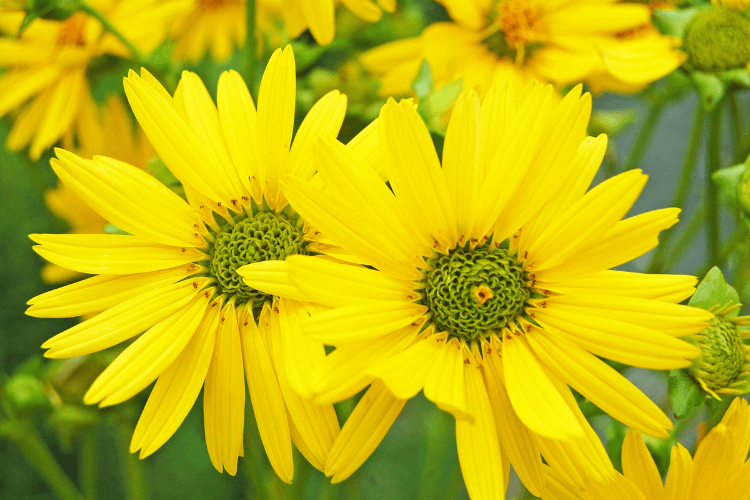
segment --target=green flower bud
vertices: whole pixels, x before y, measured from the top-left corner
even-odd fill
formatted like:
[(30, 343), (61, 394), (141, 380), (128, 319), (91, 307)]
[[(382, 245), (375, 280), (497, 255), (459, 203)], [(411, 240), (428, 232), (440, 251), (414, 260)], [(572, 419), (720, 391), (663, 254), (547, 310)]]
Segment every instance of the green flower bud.
[(17, 374), (10, 378), (5, 385), (5, 394), (12, 408), (19, 416), (26, 417), (41, 417), (46, 415), (54, 408), (41, 380), (31, 375), (25, 374)]
[(710, 72), (728, 70), (746, 66), (750, 60), (750, 20), (737, 11), (721, 6), (716, 6), (708, 10), (696, 14), (686, 27), (683, 39), (683, 47), (688, 55), (688, 63), (697, 69)]

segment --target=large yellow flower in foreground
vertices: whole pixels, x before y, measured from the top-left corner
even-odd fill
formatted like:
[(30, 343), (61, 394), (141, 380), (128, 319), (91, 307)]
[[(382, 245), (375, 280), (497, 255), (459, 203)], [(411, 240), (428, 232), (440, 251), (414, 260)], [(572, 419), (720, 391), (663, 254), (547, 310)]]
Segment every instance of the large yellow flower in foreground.
[[(97, 121), (83, 131), (88, 132), (78, 137), (78, 154), (83, 157), (90, 157), (99, 154), (117, 158), (141, 169), (146, 169), (148, 161), (155, 155), (140, 126), (134, 129), (130, 114), (121, 98), (112, 94), (101, 108), (93, 110), (97, 115), (91, 118)], [(103, 233), (107, 222), (104, 218), (87, 205), (64, 183), (59, 182), (57, 186), (45, 192), (45, 202), (52, 213), (66, 222), (70, 227), (71, 233)], [(49, 283), (59, 283), (77, 277), (81, 274), (49, 262), (42, 270), (42, 278)]]
[(587, 190), (603, 158), (607, 137), (584, 138), (591, 107), (590, 96), (577, 87), (556, 105), (552, 105), (553, 87), (534, 82), (516, 99), (509, 85), (492, 88), (481, 107), (476, 92), (462, 92), (453, 111), (444, 146), (442, 169), (427, 129), (410, 103), (388, 100), (378, 119), (380, 146), (392, 191), (375, 175), (363, 170), (364, 159), (331, 139), (319, 141), (315, 162), (327, 191), (292, 174), (287, 175), (285, 194), (299, 213), (365, 268), (311, 256), (290, 256), (283, 262), (256, 263), (238, 270), (251, 287), (333, 307), (300, 324), (305, 336), (337, 347), (307, 379), (309, 390), (320, 403), (344, 399), (373, 384), (342, 430), (325, 467), (336, 482), (351, 474), (376, 447), (408, 399), (423, 389), (426, 397), (456, 417), (458, 455), (468, 491), (474, 500), (502, 498), (508, 458), (532, 493), (543, 492), (542, 457), (576, 483), (589, 472), (603, 479), (613, 472), (599, 441), (579, 411), (568, 384), (612, 416), (651, 435), (665, 437), (672, 424), (659, 408), (598, 356), (635, 366), (660, 370), (688, 366), (699, 350), (678, 338), (702, 331), (712, 314), (676, 304), (692, 294), (696, 280), (688, 276), (650, 275), (610, 270), (656, 247), (658, 233), (677, 222), (678, 209), (662, 209), (624, 219), (647, 179), (639, 170), (626, 172)]
[[(93, 133), (79, 130), (93, 125), (80, 118), (95, 106), (89, 90), (86, 75), (87, 67), (93, 58), (107, 54), (127, 58), (130, 52), (116, 37), (104, 31), (100, 21), (80, 11), (65, 21), (34, 20), (19, 38), (17, 33), (25, 13), (0, 11), (0, 68), (5, 69), (0, 76), (0, 117), (16, 110), (15, 121), (7, 139), (8, 150), (16, 151), (30, 145), (29, 156), (37, 160), (44, 150), (52, 146), (66, 134), (78, 129), (78, 133)], [(103, 0), (92, 2), (125, 37), (144, 53), (150, 52), (165, 38), (168, 24), (190, 8), (191, 0)]]
[[(209, 454), (216, 469), (234, 474), (242, 451), (246, 379), (260, 434), (271, 464), (284, 482), (293, 479), (291, 439), (314, 466), (322, 470), (340, 427), (332, 404), (320, 405), (300, 398), (294, 390), (303, 367), (290, 362), (299, 348), (310, 362), (326, 357), (323, 345), (294, 337), (296, 324), (313, 306), (298, 301), (275, 298), (244, 285), (234, 269), (246, 263), (318, 251), (317, 232), (310, 228), (288, 204), (279, 179), (286, 171), (306, 179), (313, 176), (312, 146), (320, 136), (336, 137), (345, 116), (346, 98), (335, 90), (313, 105), (292, 141), (296, 89), (294, 60), (291, 48), (274, 52), (261, 82), (257, 113), (245, 84), (236, 72), (224, 72), (218, 84), (218, 110), (198, 76), (185, 71), (173, 99), (149, 72), (131, 73), (124, 85), (131, 107), (158, 155), (183, 184), (188, 203), (140, 169), (104, 156), (87, 161), (60, 149), (51, 164), (62, 181), (100, 215), (130, 235), (32, 235), (38, 253), (55, 264), (95, 276), (31, 299), (28, 314), (41, 317), (69, 317), (100, 313), (46, 341), (46, 357), (65, 358), (99, 351), (139, 335), (95, 381), (83, 400), (106, 407), (126, 400), (157, 380), (132, 438), (131, 451), (141, 450), (142, 457), (152, 454), (176, 431), (204, 387), (205, 432)], [(374, 133), (355, 139), (353, 148), (364, 154), (377, 144)]]
[(363, 65), (382, 78), (381, 93), (385, 95), (403, 95), (411, 92), (411, 85), (424, 59), (429, 63), (437, 88), (461, 78), (465, 89), (474, 88), (482, 97), (493, 84), (509, 81), (518, 93), (533, 78), (559, 85), (583, 82), (592, 84), (596, 90), (634, 91), (670, 73), (682, 64), (685, 56), (675, 49), (679, 41), (661, 35), (650, 25), (650, 11), (647, 5), (604, 0), (559, 2), (554, 0), (437, 0), (445, 6), (453, 21), (436, 23), (427, 27), (421, 36), (389, 43), (371, 50), (362, 56)]
[[(196, 62), (202, 59), (208, 50), (214, 59), (221, 61), (228, 59), (237, 47), (244, 43), (246, 35), (246, 13), (244, 0), (197, 0), (195, 8), (175, 25), (174, 34), (177, 41), (174, 54), (176, 58)], [(333, 41), (335, 33), (335, 0), (258, 0), (256, 10), (256, 21), (260, 30), (274, 36), (274, 17), (282, 17), (287, 31), (292, 38), (296, 38), (308, 28), (318, 44), (326, 45)], [(394, 12), (397, 0), (377, 0), (377, 4), (371, 0), (342, 0), (343, 4), (359, 17), (370, 22), (378, 21), (382, 15), (382, 8), (389, 12)]]
[(641, 435), (632, 430), (626, 436), (622, 452), (623, 474), (617, 473), (613, 480), (604, 485), (590, 480), (581, 488), (570, 486), (552, 470), (546, 469), (549, 488), (541, 497), (545, 500), (746, 500), (750, 497), (750, 461), (747, 457), (750, 450), (750, 412), (747, 401), (737, 397), (732, 403), (722, 420), (701, 442), (693, 459), (683, 446), (678, 444), (672, 448), (670, 467), (664, 483)]

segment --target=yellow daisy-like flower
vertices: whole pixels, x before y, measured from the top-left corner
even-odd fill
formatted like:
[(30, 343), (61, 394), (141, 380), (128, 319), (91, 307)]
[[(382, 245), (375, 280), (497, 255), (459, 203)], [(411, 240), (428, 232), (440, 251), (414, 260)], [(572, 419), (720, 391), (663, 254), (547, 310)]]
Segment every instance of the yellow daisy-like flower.
[[(214, 59), (221, 61), (228, 59), (236, 47), (244, 43), (246, 35), (245, 0), (198, 0), (193, 10), (176, 25), (174, 32), (177, 40), (174, 54), (176, 58), (196, 62), (202, 59), (208, 50)], [(256, 13), (259, 29), (273, 35), (274, 17), (283, 17), (286, 29), (291, 37), (296, 38), (308, 28), (316, 41), (323, 46), (331, 43), (335, 34), (335, 0), (258, 0)], [(342, 0), (343, 4), (359, 17), (369, 22), (376, 22), (382, 15), (382, 8), (389, 12), (394, 12), (397, 0), (377, 0), (377, 4), (370, 0)]]
[[(309, 227), (289, 205), (279, 179), (286, 171), (309, 180), (315, 173), (311, 150), (318, 137), (336, 137), (345, 116), (346, 97), (334, 90), (316, 103), (305, 117), (292, 143), (296, 89), (294, 59), (291, 48), (274, 52), (261, 82), (257, 110), (243, 81), (236, 72), (224, 72), (219, 81), (217, 107), (197, 75), (185, 71), (173, 98), (149, 73), (129, 74), (124, 88), (134, 113), (159, 156), (184, 186), (188, 203), (143, 171), (118, 160), (100, 156), (87, 161), (61, 149), (51, 164), (61, 180), (96, 212), (130, 235), (31, 235), (37, 252), (52, 263), (95, 276), (31, 299), (27, 314), (40, 317), (70, 317), (100, 313), (46, 341), (46, 357), (63, 358), (99, 351), (139, 335), (97, 379), (84, 397), (86, 403), (106, 406), (123, 402), (157, 380), (133, 436), (131, 451), (140, 450), (142, 458), (156, 451), (178, 428), (203, 388), (206, 441), (213, 466), (234, 475), (242, 446), (246, 379), (260, 434), (272, 466), (284, 482), (293, 479), (291, 439), (312, 464), (322, 470), (340, 427), (332, 404), (320, 405), (301, 398), (295, 391), (308, 365), (326, 357), (323, 345), (299, 337), (296, 325), (313, 306), (293, 300), (277, 299), (244, 285), (234, 269), (251, 262), (319, 251), (318, 233)], [(372, 126), (349, 145), (363, 155), (378, 145)]]
[[(95, 106), (89, 90), (86, 75), (87, 67), (93, 58), (108, 54), (123, 57), (129, 57), (129, 51), (115, 36), (104, 31), (100, 22), (88, 14), (78, 12), (65, 21), (36, 20), (18, 37), (18, 31), (24, 16), (23, 11), (0, 12), (0, 68), (4, 69), (0, 79), (0, 117), (16, 110), (15, 120), (6, 142), (9, 150), (16, 151), (30, 145), (29, 155), (34, 160), (65, 135), (76, 128), (80, 134), (95, 133), (81, 129), (92, 125), (80, 119), (87, 109)], [(141, 51), (147, 53), (154, 49), (164, 39), (168, 25), (190, 8), (191, 0), (102, 0), (91, 3), (129, 40)]]
[(377, 446), (407, 400), (423, 389), (426, 397), (455, 416), (459, 461), (472, 499), (502, 499), (508, 458), (532, 494), (543, 492), (542, 458), (559, 468), (577, 484), (587, 470), (603, 479), (613, 472), (601, 444), (580, 413), (568, 385), (619, 420), (655, 436), (665, 437), (671, 421), (639, 390), (597, 356), (644, 368), (687, 367), (699, 349), (678, 338), (702, 331), (712, 314), (676, 303), (694, 293), (695, 277), (651, 275), (609, 270), (639, 256), (656, 246), (658, 233), (677, 222), (678, 209), (662, 209), (621, 220), (630, 209), (647, 180), (638, 169), (611, 178), (586, 192), (606, 152), (606, 136), (585, 139), (592, 99), (578, 87), (553, 106), (553, 87), (533, 82), (517, 100), (509, 85), (492, 88), (482, 106), (474, 90), (460, 94), (447, 129), (441, 167), (427, 129), (410, 103), (388, 100), (378, 119), (380, 149), (392, 191), (377, 176), (362, 169), (365, 160), (333, 140), (320, 140), (315, 159), (326, 191), (290, 173), (284, 192), (298, 212), (365, 268), (311, 256), (290, 256), (284, 261), (251, 264), (238, 270), (248, 285), (270, 293), (317, 301), (330, 308), (300, 325), (305, 336), (337, 347), (308, 378), (309, 391), (321, 402), (342, 400), (373, 384), (343, 428), (324, 469), (336, 482), (349, 476)]
[[(84, 130), (90, 133), (79, 135), (79, 154), (85, 158), (98, 154), (120, 159), (141, 169), (145, 169), (149, 160), (155, 155), (140, 126), (134, 129), (131, 118), (123, 102), (119, 97), (111, 95), (100, 110), (94, 110), (99, 116), (92, 117), (95, 122)], [(45, 202), (52, 213), (67, 222), (71, 229), (71, 233), (91, 234), (103, 233), (107, 222), (104, 218), (86, 204), (64, 183), (59, 182), (58, 186), (45, 192)], [(78, 277), (80, 273), (48, 262), (42, 270), (42, 278), (48, 283), (60, 283)]]
[(545, 468), (548, 488), (541, 497), (545, 500), (747, 500), (750, 496), (750, 462), (747, 458), (750, 450), (750, 411), (747, 401), (737, 398), (732, 403), (722, 420), (699, 445), (694, 457), (680, 444), (672, 447), (670, 467), (664, 483), (640, 433), (630, 430), (626, 436), (622, 452), (623, 474), (617, 473), (613, 480), (605, 484), (589, 481), (581, 488), (572, 487), (553, 470)]
[(440, 22), (428, 26), (421, 36), (389, 43), (371, 50), (362, 56), (362, 63), (381, 78), (383, 95), (407, 95), (423, 60), (429, 62), (437, 88), (461, 78), (465, 89), (474, 88), (482, 97), (493, 84), (509, 81), (517, 93), (533, 78), (560, 85), (582, 82), (593, 83), (600, 90), (634, 91), (670, 73), (682, 64), (685, 56), (675, 49), (679, 41), (659, 34), (650, 24), (649, 6), (623, 2), (574, 0), (566, 3), (550, 0), (437, 0), (447, 8), (453, 22)]

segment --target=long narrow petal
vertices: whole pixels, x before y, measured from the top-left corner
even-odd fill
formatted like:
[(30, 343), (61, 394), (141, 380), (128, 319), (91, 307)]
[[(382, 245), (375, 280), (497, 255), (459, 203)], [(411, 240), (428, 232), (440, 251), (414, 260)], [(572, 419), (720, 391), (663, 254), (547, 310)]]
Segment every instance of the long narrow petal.
[(34, 251), (49, 261), (69, 269), (83, 273), (94, 274), (129, 274), (162, 270), (202, 260), (204, 253), (194, 248), (167, 246), (154, 243), (134, 236), (103, 234), (92, 235), (82, 234), (33, 234), (29, 237), (39, 245), (33, 247)]
[(376, 381), (362, 397), (347, 420), (332, 448), (325, 467), (325, 476), (332, 476), (332, 483), (337, 483), (343, 481), (356, 471), (372, 453), (380, 443), (405, 405), (406, 400), (395, 398), (382, 382)]
[(387, 176), (382, 159), (382, 152), (379, 145), (378, 120), (376, 119), (369, 124), (350, 141), (347, 143), (347, 147), (357, 154), (376, 174), (383, 181), (387, 180)]
[(487, 500), (504, 498), (505, 494), (504, 474), (502, 462), (500, 444), (488, 395), (482, 376), (480, 366), (470, 353), (467, 353), (468, 364), (464, 364), (467, 403), (468, 411), (475, 416), (473, 422), (461, 419), (456, 420), (456, 437), (459, 461), (465, 484), (472, 499)]
[(204, 421), (206, 442), (211, 462), (220, 473), (225, 470), (231, 475), (236, 475), (238, 458), (242, 452), (245, 404), (245, 384), (237, 314), (231, 301), (220, 313), (220, 324), (210, 366), (206, 378), (204, 392)]
[(556, 389), (551, 379), (554, 375), (549, 374), (536, 357), (523, 335), (513, 336), (506, 334), (503, 339), (503, 356), (504, 374), (509, 398), (521, 421), (535, 433), (555, 439), (564, 439), (582, 435), (583, 431), (567, 403)]
[(283, 363), (287, 371), (286, 378), (293, 390), (302, 397), (306, 399), (311, 399), (313, 395), (313, 388), (310, 376), (324, 361), (326, 357), (324, 345), (302, 334), (300, 324), (310, 317), (300, 303), (296, 301), (280, 298), (278, 302)]
[(25, 314), (35, 317), (53, 318), (76, 317), (100, 312), (141, 294), (176, 282), (193, 274), (198, 270), (198, 266), (188, 265), (162, 271), (129, 275), (100, 275), (85, 279), (50, 291), (37, 296), (28, 301), (29, 307)]
[(84, 397), (84, 403), (89, 404), (100, 403), (101, 407), (117, 404), (130, 398), (145, 388), (167, 369), (172, 362), (179, 356), (200, 324), (209, 301), (203, 294), (198, 294), (185, 306), (148, 330), (120, 354), (96, 379)]
[(274, 296), (304, 301), (310, 298), (296, 286), (289, 275), (289, 266), (287, 261), (271, 260), (267, 261), (262, 261), (243, 266), (237, 269), (237, 273), (241, 276), (247, 285), (263, 292)]
[[(692, 458), (688, 450), (679, 443), (672, 448), (670, 460), (670, 466), (666, 478), (664, 486), (664, 496), (665, 500), (689, 500), (692, 481)], [(732, 496), (725, 495), (718, 498), (732, 498)], [(750, 489), (750, 481), (746, 486)], [(750, 478), (750, 474), (746, 477)]]
[(316, 42), (321, 45), (326, 45), (332, 42), (335, 34), (335, 28), (334, 5), (330, 0), (298, 0), (297, 4)]
[(664, 497), (664, 489), (661, 478), (653, 458), (647, 448), (642, 436), (638, 432), (631, 429), (627, 434), (623, 443), (622, 458), (623, 475), (641, 490), (647, 500), (662, 500)]
[(181, 424), (193, 406), (199, 395), (207, 374), (214, 350), (215, 340), (219, 322), (219, 304), (215, 302), (216, 306), (209, 306), (199, 326), (186, 347), (173, 363), (160, 375), (151, 393), (134, 432), (130, 447), (131, 453), (141, 449), (140, 458), (145, 458), (157, 450), (171, 437)]
[(435, 403), (439, 408), (450, 413), (457, 419), (465, 419), (472, 420), (475, 416), (470, 414), (467, 405), (466, 385), (464, 381), (464, 356), (461, 345), (455, 338), (445, 343), (439, 350), (438, 355), (434, 357), (426, 375), (424, 389), (425, 397)]
[(42, 347), (48, 349), (44, 356), (52, 358), (63, 358), (77, 356), (94, 352), (110, 347), (141, 333), (174, 313), (187, 304), (206, 282), (204, 278), (164, 286), (129, 299), (97, 315), (62, 332), (44, 343)]
[(693, 276), (681, 275), (663, 275), (627, 272), (623, 271), (606, 270), (592, 276), (552, 283), (543, 283), (539, 280), (540, 286), (562, 294), (608, 295), (615, 289), (618, 296), (635, 297), (677, 303), (694, 294), (697, 278)]
[(290, 432), (286, 408), (270, 356), (250, 311), (246, 308), (240, 322), (240, 327), (244, 365), (249, 392), (262, 443), (271, 464), (277, 474), (285, 482), (291, 482), (293, 474), (293, 462)]

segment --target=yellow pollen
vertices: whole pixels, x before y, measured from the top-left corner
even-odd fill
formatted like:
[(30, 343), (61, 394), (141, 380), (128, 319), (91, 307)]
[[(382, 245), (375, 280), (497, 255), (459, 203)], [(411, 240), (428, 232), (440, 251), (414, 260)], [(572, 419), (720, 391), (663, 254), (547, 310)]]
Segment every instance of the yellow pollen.
[(494, 297), (492, 290), (488, 287), (484, 285), (479, 286), (474, 288), (472, 292), (474, 297), (478, 300), (478, 305), (482, 305), (488, 300)]
[(543, 33), (543, 29), (538, 12), (524, 0), (510, 0), (502, 3), (499, 7), (498, 21), (509, 46), (517, 50), (530, 42), (538, 41)]
[(85, 45), (84, 32), (86, 18), (84, 13), (78, 12), (64, 22), (58, 34), (57, 44), (61, 46), (68, 45), (83, 46)]

